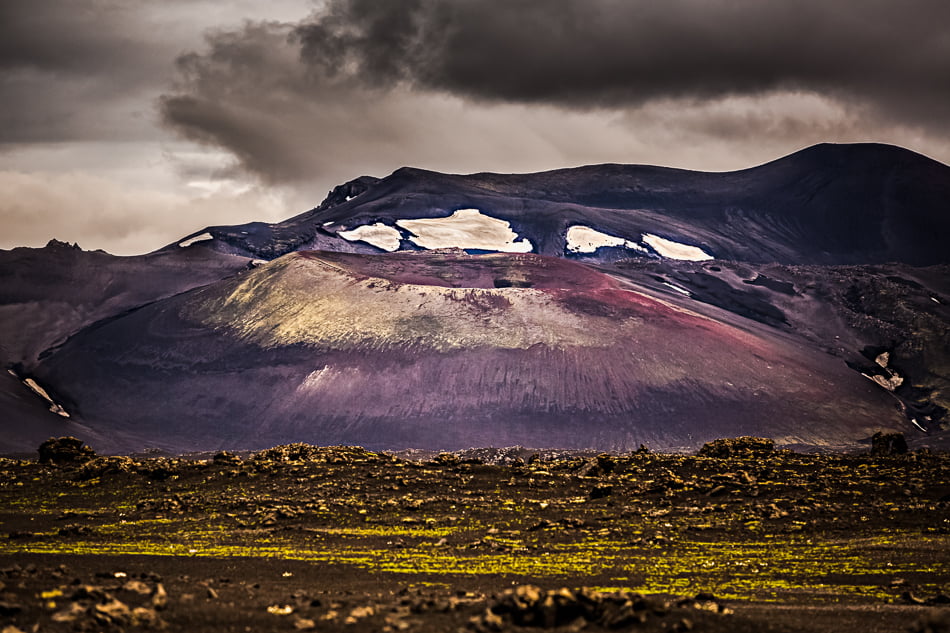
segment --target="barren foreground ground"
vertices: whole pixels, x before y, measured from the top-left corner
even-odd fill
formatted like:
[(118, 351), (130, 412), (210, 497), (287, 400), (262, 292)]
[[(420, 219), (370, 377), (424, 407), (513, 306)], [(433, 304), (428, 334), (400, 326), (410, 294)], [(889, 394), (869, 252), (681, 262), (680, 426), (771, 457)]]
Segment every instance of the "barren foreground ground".
[(798, 454), (784, 451), (722, 451), (723, 457), (639, 453), (623, 456), (570, 456), (509, 451), (412, 461), (352, 448), (292, 445), (240, 458), (222, 453), (212, 460), (111, 457), (64, 465), (0, 459), (0, 631), (43, 631), (164, 629), (180, 631), (480, 631), (546, 627), (562, 630), (713, 631), (947, 631), (950, 581), (950, 454), (922, 452), (891, 456)]

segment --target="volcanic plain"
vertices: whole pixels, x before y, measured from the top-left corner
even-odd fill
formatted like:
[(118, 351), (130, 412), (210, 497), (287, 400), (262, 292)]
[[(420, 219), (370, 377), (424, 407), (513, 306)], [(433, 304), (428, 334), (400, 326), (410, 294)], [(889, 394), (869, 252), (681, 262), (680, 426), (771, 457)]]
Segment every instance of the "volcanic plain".
[(901, 438), (878, 438), (871, 452), (807, 454), (775, 449), (770, 441), (750, 438), (712, 442), (695, 454), (663, 454), (642, 450), (616, 455), (509, 448), (440, 453), (377, 453), (354, 447), (281, 446), (255, 453), (162, 457), (99, 457), (76, 442), (47, 443), (40, 459), (0, 459), (0, 626), (5, 631), (187, 630), (192, 631), (519, 631), (523, 630), (748, 631), (947, 631), (950, 581), (950, 454), (925, 450), (904, 453)]

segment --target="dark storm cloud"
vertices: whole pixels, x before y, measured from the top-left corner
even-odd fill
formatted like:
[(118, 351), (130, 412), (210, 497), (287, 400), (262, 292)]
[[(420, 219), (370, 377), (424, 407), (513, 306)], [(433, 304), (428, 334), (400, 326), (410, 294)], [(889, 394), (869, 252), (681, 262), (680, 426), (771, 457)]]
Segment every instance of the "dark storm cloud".
[[(293, 112), (306, 112), (309, 105), (322, 97), (296, 58), (295, 50), (288, 49), (289, 27), (274, 23), (249, 23), (240, 31), (208, 34), (209, 50), (204, 54), (190, 53), (178, 57), (177, 65), (182, 77), (177, 94), (162, 97), (161, 106), (166, 121), (190, 139), (208, 145), (220, 145), (233, 154), (244, 168), (252, 173), (277, 176), (272, 180), (291, 180), (305, 175), (300, 171), (308, 161), (301, 160), (291, 131), (282, 127), (292, 119), (284, 111), (289, 104)], [(329, 95), (328, 108), (341, 95)], [(294, 121), (293, 125), (306, 125), (306, 121)]]
[(854, 0), (850, 1), (804, 0), (769, 2), (758, 0), (666, 0), (662, 2), (617, 0), (411, 0), (381, 3), (373, 0), (332, 0), (325, 14), (296, 30), (307, 62), (330, 73), (347, 73), (381, 85), (405, 80), (417, 86), (494, 100), (552, 103), (574, 106), (626, 105), (658, 97), (709, 96), (793, 88), (834, 92), (874, 100), (883, 107), (924, 115), (946, 115), (945, 107), (950, 100), (950, 4), (943, 0)]
[[(669, 127), (682, 124), (657, 112), (657, 103), (685, 113), (684, 131), (709, 137), (763, 133), (794, 148), (804, 141), (882, 138), (883, 130), (901, 128), (941, 134), (950, 129), (946, 108), (950, 100), (950, 4), (944, 0), (763, 1), (757, 0), (402, 0), (332, 0), (299, 24), (249, 23), (242, 30), (214, 33), (207, 38), (207, 49), (179, 57), (177, 86), (160, 101), (165, 122), (185, 137), (232, 152), (244, 168), (273, 182), (309, 179), (351, 159), (361, 174), (381, 155), (403, 153), (397, 165), (416, 161), (448, 135), (455, 142), (475, 142), (487, 132), (498, 139), (533, 124), (539, 109), (529, 116), (497, 111), (496, 126), (470, 124), (477, 109), (523, 106), (565, 113), (614, 112), (620, 124), (632, 126), (645, 117)], [(437, 119), (449, 111), (434, 99), (456, 99), (470, 108), (457, 113), (455, 127)], [(558, 123), (551, 119), (539, 136), (556, 137)], [(551, 142), (564, 147), (564, 136)]]

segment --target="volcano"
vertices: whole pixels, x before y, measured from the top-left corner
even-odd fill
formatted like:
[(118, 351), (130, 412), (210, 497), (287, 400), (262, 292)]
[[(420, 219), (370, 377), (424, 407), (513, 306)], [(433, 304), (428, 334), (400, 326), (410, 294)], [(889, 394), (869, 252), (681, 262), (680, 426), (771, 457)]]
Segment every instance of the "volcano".
[(149, 255), (123, 259), (53, 243), (45, 249), (18, 249), (0, 254), (3, 360), (8, 371), (0, 396), (5, 415), (1, 450), (19, 450), (42, 434), (73, 434), (111, 451), (253, 449), (281, 443), (357, 444), (376, 449), (452, 449), (511, 445), (627, 451), (640, 447), (687, 450), (723, 436), (758, 435), (792, 446), (844, 449), (860, 447), (876, 431), (905, 431), (912, 445), (942, 445), (950, 396), (950, 212), (950, 168), (902, 148), (867, 145), (816, 146), (759, 167), (731, 173), (702, 173), (643, 166), (602, 165), (535, 174), (457, 176), (404, 168), (385, 178), (361, 177), (335, 188), (320, 206), (281, 223), (205, 228)]

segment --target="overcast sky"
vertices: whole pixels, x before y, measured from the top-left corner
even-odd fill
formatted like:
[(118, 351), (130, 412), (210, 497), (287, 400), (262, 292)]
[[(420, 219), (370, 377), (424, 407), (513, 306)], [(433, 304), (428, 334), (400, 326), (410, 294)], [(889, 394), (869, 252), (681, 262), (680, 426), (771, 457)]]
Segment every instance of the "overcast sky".
[(280, 220), (317, 205), (332, 186), (364, 174), (383, 176), (404, 165), (458, 173), (481, 171), (520, 172), (604, 162), (641, 163), (720, 171), (753, 166), (818, 142), (876, 141), (899, 144), (950, 164), (950, 1), (922, 0), (309, 0), (0, 0), (0, 248), (41, 245), (53, 237), (120, 254), (145, 253), (208, 225)]

